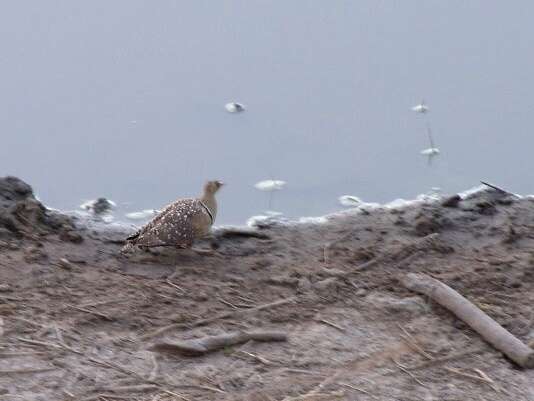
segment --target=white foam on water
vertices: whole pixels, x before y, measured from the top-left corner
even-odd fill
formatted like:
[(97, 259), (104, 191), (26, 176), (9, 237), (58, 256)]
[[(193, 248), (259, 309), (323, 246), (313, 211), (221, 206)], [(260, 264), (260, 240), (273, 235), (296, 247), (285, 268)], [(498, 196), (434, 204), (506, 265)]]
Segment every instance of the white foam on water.
[(133, 220), (147, 220), (154, 217), (158, 214), (160, 213), (160, 211), (153, 209), (146, 209), (141, 211), (135, 212), (126, 213), (124, 216), (128, 219)]
[(310, 224), (317, 225), (324, 224), (328, 223), (330, 219), (329, 218), (328, 216), (320, 216), (318, 217), (302, 217), (297, 220), (298, 225), (299, 224)]
[(476, 186), (466, 190), (458, 193), (462, 200), (464, 200), (468, 198), (481, 192), (484, 192), (488, 190), (488, 186), (482, 184), (477, 186)]

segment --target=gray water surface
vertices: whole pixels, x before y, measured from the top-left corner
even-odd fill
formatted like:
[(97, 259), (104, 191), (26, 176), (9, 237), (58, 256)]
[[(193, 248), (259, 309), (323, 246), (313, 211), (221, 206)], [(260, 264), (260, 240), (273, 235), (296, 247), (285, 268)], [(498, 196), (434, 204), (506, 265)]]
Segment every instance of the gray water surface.
[[(532, 193), (534, 183), (532, 116), (534, 2), (458, 1), (228, 1), (126, 0), (78, 2), (36, 0), (4, 3), (0, 17), (0, 174), (15, 174), (32, 184), (46, 205), (71, 210), (84, 200), (106, 195), (127, 210), (158, 208), (177, 197), (196, 195), (205, 179), (216, 178), (228, 183), (221, 193), (219, 223), (238, 223), (267, 208), (267, 194), (254, 190), (253, 183), (270, 178), (288, 181), (287, 189), (275, 194), (273, 208), (291, 216), (320, 215), (340, 208), (336, 199), (343, 194), (356, 195), (367, 201), (385, 202), (400, 197), (411, 198), (436, 186), (450, 193), (473, 186), (482, 178), (521, 193)], [(441, 154), (430, 167), (419, 152), (428, 146), (425, 123), (430, 122)], [(223, 107), (229, 101), (243, 102), (248, 108), (244, 113), (228, 114)], [(431, 110), (427, 116), (418, 115), (409, 109), (424, 98)]]

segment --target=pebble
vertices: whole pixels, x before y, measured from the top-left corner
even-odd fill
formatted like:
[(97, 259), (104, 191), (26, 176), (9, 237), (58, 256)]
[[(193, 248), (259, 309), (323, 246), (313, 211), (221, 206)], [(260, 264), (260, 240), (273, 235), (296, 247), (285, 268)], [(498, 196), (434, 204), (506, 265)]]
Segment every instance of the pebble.
[(441, 204), (443, 207), (447, 207), (454, 208), (458, 207), (458, 206), (462, 199), (460, 196), (461, 195), (456, 194), (444, 200)]
[(57, 264), (57, 265), (62, 268), (66, 270), (73, 270), (74, 266), (75, 267), (73, 263), (71, 263), (68, 259), (64, 258), (60, 258)]

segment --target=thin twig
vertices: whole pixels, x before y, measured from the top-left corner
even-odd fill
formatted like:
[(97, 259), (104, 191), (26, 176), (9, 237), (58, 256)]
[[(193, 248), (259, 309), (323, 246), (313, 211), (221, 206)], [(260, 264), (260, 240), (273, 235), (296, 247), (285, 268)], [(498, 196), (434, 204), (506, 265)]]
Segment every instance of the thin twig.
[(427, 361), (420, 364), (408, 367), (410, 371), (425, 369), (429, 367), (442, 364), (456, 359), (460, 359), (471, 355), (480, 353), (486, 351), (483, 347), (479, 349), (475, 349), (463, 351), (439, 358), (435, 358), (432, 360)]
[(321, 323), (325, 324), (334, 328), (340, 331), (345, 332), (346, 330), (342, 327), (336, 324), (325, 319), (318, 319), (317, 321)]
[(351, 385), (347, 383), (338, 383), (339, 385), (347, 387), (354, 390), (365, 394), (370, 396), (375, 399), (377, 399), (377, 397), (365, 390)]
[(172, 391), (168, 390), (163, 390), (164, 393), (177, 397), (185, 401), (191, 401), (191, 400), (182, 395)]
[(273, 363), (265, 358), (262, 357), (258, 355), (242, 350), (239, 351), (239, 352), (249, 356), (258, 361), (266, 365), (272, 365)]
[(238, 308), (237, 306), (228, 301), (224, 300), (225, 299), (218, 297), (220, 298), (217, 298), (219, 302), (220, 302), (232, 308), (237, 310)]
[(59, 342), (62, 346), (68, 347), (64, 340), (63, 336), (60, 329), (56, 323), (54, 326), (54, 331), (55, 329), (56, 336)]
[(480, 375), (480, 373), (475, 369), (473, 370), (477, 371), (478, 375), (474, 375), (467, 373), (461, 371), (457, 369), (448, 367), (445, 367), (444, 369), (459, 376), (472, 379), (476, 381), (482, 382), (489, 385), (494, 391), (499, 392), (499, 391), (495, 386), (495, 385), (494, 381), (489, 378), (490, 377)]
[(149, 380), (153, 381), (156, 380), (158, 374), (159, 368), (156, 357), (154, 353), (151, 354), (151, 359), (153, 366), (153, 367), (149, 376), (148, 379)]
[(4, 370), (0, 370), (0, 375), (18, 374), (37, 373), (45, 372), (54, 370), (58, 370), (57, 369), (56, 367), (49, 367), (47, 368), (36, 368), (22, 369)]
[(284, 371), (283, 372), (295, 373), (300, 374), (312, 375), (317, 376), (321, 376), (325, 377), (328, 376), (323, 373), (305, 370), (301, 369), (286, 368), (282, 370)]
[(105, 314), (98, 312), (94, 311), (84, 308), (69, 304), (66, 304), (66, 306), (83, 312), (97, 316), (106, 320), (111, 321), (116, 320), (111, 317)]
[(429, 360), (433, 360), (434, 358), (429, 354), (421, 347), (417, 344), (417, 341), (402, 325), (398, 324), (397, 325), (405, 334), (405, 336), (401, 336), (406, 342), (409, 346), (413, 348), (416, 352), (418, 352), (427, 359)]
[(129, 298), (122, 298), (120, 299), (112, 299), (96, 302), (87, 303), (79, 305), (77, 306), (80, 307), (85, 308), (99, 306), (108, 304), (113, 303), (118, 303), (123, 302), (129, 300)]
[(423, 383), (411, 372), (402, 365), (397, 361), (393, 358), (391, 358), (392, 360), (398, 368), (407, 374), (415, 381), (419, 384), (424, 387), (428, 387)]
[(166, 283), (169, 285), (176, 289), (177, 289), (183, 293), (186, 293), (186, 291), (181, 287), (177, 285), (170, 281), (170, 279), (168, 279), (167, 278)]
[(0, 352), (0, 358), (6, 358), (26, 356), (45, 355), (49, 353), (47, 352)]
[(261, 305), (248, 309), (241, 309), (222, 313), (212, 317), (198, 320), (190, 324), (176, 323), (162, 327), (152, 332), (147, 333), (139, 337), (139, 340), (146, 340), (160, 335), (170, 330), (188, 327), (196, 327), (206, 325), (215, 321), (228, 318), (233, 317), (252, 312), (255, 312), (280, 306), (293, 302), (297, 298), (292, 297)]

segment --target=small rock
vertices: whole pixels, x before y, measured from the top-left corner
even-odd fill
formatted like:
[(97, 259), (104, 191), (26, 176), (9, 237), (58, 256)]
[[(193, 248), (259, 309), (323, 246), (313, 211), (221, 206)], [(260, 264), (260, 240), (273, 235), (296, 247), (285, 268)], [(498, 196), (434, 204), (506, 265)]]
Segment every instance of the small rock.
[(0, 292), (11, 292), (12, 290), (10, 286), (6, 284), (0, 284)]
[(476, 204), (477, 212), (482, 215), (491, 216), (496, 214), (497, 213), (497, 209), (493, 203), (488, 201), (481, 201)]
[(460, 196), (461, 195), (456, 194), (444, 200), (441, 204), (441, 206), (445, 207), (456, 208), (462, 199)]
[(75, 264), (86, 264), (87, 262), (84, 256), (73, 254), (65, 254), (65, 259), (66, 259), (72, 263)]
[(514, 203), (517, 200), (512, 196), (507, 196), (509, 197), (502, 198), (497, 200), (496, 202), (501, 205), (506, 206), (508, 206)]
[(425, 312), (427, 308), (425, 302), (421, 297), (417, 296), (402, 298), (400, 298), (393, 296), (375, 292), (368, 295), (367, 299), (377, 307), (395, 313), (402, 313), (404, 312), (413, 315), (419, 315)]
[(75, 243), (78, 244), (82, 242), (83, 242), (83, 237), (77, 232), (73, 230), (65, 230), (60, 233), (59, 237), (62, 241)]
[(417, 235), (422, 237), (430, 234), (435, 233), (441, 231), (442, 225), (437, 218), (432, 218), (425, 216), (421, 216), (416, 219), (414, 228)]
[(33, 197), (33, 192), (31, 186), (19, 179), (11, 176), (0, 178), (0, 197), (12, 201), (17, 201), (25, 199), (28, 197)]
[(69, 261), (69, 260), (65, 258), (61, 258), (57, 263), (58, 266), (66, 270), (72, 270), (75, 268), (74, 264)]
[(401, 216), (398, 216), (396, 220), (394, 222), (395, 225), (400, 226), (406, 226), (408, 224), (405, 219)]

